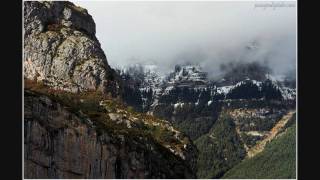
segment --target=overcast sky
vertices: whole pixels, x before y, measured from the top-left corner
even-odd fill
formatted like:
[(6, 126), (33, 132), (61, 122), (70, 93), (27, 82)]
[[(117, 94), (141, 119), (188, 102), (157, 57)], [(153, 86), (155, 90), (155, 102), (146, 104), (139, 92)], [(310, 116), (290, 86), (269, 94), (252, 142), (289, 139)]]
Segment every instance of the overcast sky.
[[(159, 65), (162, 71), (168, 71), (173, 69), (174, 64), (187, 62), (198, 63), (207, 71), (213, 74), (218, 72), (220, 63), (231, 61), (258, 61), (267, 63), (274, 69), (275, 73), (282, 73), (295, 68), (296, 64), (296, 7), (285, 7), (267, 8), (257, 7), (255, 2), (117, 2), (111, 1), (107, 2), (97, 1), (72, 1), (77, 5), (85, 7), (92, 16), (96, 24), (96, 34), (111, 66), (116, 67), (137, 63), (154, 64)], [(258, 48), (250, 51), (245, 47), (251, 42), (257, 42)]]

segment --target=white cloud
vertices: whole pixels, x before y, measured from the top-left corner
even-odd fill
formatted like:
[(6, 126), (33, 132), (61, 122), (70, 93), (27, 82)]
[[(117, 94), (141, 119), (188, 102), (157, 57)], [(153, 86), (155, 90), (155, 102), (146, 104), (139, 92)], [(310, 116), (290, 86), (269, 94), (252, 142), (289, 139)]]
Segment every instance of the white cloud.
[[(96, 24), (97, 32), (97, 36), (107, 56), (109, 64), (113, 67), (142, 62), (152, 62), (160, 65), (165, 71), (177, 62), (192, 61), (205, 65), (204, 66), (209, 72), (216, 72), (221, 62), (234, 60), (243, 57), (242, 60), (254, 60), (263, 61), (268, 58), (269, 63), (276, 71), (281, 73), (289, 68), (295, 68), (296, 44), (296, 8), (289, 7), (269, 8), (265, 9), (255, 7), (255, 2), (136, 2), (92, 1), (73, 2), (87, 9), (94, 19)], [(259, 51), (255, 54), (249, 55), (244, 55), (244, 48), (249, 42), (254, 40), (258, 40), (261, 46)]]

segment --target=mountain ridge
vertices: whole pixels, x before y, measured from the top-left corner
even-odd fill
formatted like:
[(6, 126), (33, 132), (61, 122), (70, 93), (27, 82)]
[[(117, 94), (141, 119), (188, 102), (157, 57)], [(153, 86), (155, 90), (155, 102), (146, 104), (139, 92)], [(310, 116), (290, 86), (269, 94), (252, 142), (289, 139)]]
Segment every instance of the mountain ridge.
[[(244, 159), (249, 150), (265, 138), (271, 130), (281, 119), (286, 113), (295, 108), (296, 102), (296, 97), (295, 88), (287, 87), (283, 81), (280, 81), (269, 74), (264, 74), (265, 81), (254, 80), (243, 75), (242, 79), (238, 78), (238, 82), (233, 84), (229, 82), (227, 84), (207, 79), (204, 73), (198, 72), (202, 70), (189, 64), (184, 67), (178, 66), (166, 77), (162, 78), (163, 80), (155, 91), (146, 83), (140, 83), (134, 88), (142, 90), (136, 93), (136, 99), (145, 98), (149, 105), (139, 109), (156, 117), (164, 118), (171, 122), (181, 131), (188, 135), (195, 143), (199, 151), (198, 161), (197, 163), (198, 169), (197, 174), (198, 178), (220, 178), (229, 170)], [(211, 135), (212, 131), (218, 134), (221, 139), (225, 139), (226, 142), (217, 138), (213, 140)], [(141, 81), (148, 77), (141, 70)], [(138, 109), (140, 104), (128, 104)], [(227, 135), (222, 132), (231, 131), (236, 133)], [(236, 146), (229, 143), (230, 140), (238, 142)], [(230, 148), (228, 153), (224, 153), (224, 147)], [(220, 131), (215, 126), (219, 126), (224, 130)], [(223, 119), (229, 123), (222, 122), (218, 119)], [(260, 79), (263, 75), (257, 75)], [(226, 159), (220, 157), (226, 155)], [(200, 76), (202, 81), (198, 82)], [(149, 89), (147, 93), (143, 90)], [(219, 154), (212, 154), (213, 151)], [(207, 167), (216, 167), (211, 169)], [(256, 75), (256, 71), (252, 70)], [(150, 79), (145, 80), (150, 82)]]
[[(224, 85), (219, 81), (210, 80), (207, 76), (207, 72), (202, 71), (200, 65), (176, 65), (174, 71), (164, 76), (160, 75), (155, 71), (152, 72), (152, 78), (150, 78), (150, 71), (145, 72), (143, 65), (137, 66), (132, 66), (131, 68), (136, 74), (119, 70), (122, 76), (130, 76), (134, 78), (123, 79), (125, 82), (129, 83), (134, 80), (139, 72), (139, 82), (134, 89), (140, 89), (140, 93), (144, 101), (143, 107), (141, 108), (143, 112), (147, 112), (149, 108), (153, 109), (162, 97), (159, 96), (165, 96), (170, 93), (171, 90), (188, 88), (192, 91), (206, 91), (209, 97), (208, 104), (215, 99), (230, 99), (237, 98), (231, 94), (233, 90), (237, 90), (242, 86), (249, 85), (254, 88), (252, 92), (247, 92), (249, 98), (279, 98), (285, 100), (294, 100), (296, 95), (295, 88), (292, 88), (285, 85), (284, 81), (280, 81), (269, 74), (265, 74), (265, 81), (260, 81), (246, 77), (233, 84)], [(277, 96), (273, 97), (267, 94), (270, 91), (275, 91), (270, 93)], [(240, 94), (239, 97), (245, 97), (244, 94)], [(200, 100), (195, 100), (194, 104)], [(144, 94), (148, 94), (148, 96), (144, 96)], [(156, 67), (152, 68), (156, 70)], [(243, 88), (249, 88), (248, 86)], [(254, 96), (251, 94), (257, 94)]]

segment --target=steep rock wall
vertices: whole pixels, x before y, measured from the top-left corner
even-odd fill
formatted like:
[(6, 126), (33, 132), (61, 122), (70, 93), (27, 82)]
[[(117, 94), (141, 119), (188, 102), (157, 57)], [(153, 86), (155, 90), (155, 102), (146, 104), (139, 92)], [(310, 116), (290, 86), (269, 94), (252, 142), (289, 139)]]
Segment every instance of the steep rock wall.
[(195, 178), (194, 171), (180, 158), (150, 138), (135, 136), (128, 137), (126, 135), (107, 133), (108, 132), (98, 133), (90, 120), (86, 118), (78, 116), (68, 111), (65, 107), (45, 96), (26, 91), (25, 95), (24, 144), (24, 168), (25, 178)]

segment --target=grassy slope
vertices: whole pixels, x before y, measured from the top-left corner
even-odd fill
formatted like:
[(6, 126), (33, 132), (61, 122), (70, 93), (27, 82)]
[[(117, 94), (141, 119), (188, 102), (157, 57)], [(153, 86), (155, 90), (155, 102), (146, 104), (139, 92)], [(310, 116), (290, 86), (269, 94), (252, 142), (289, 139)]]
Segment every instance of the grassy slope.
[(265, 150), (251, 159), (247, 159), (237, 165), (225, 174), (222, 178), (286, 178), (288, 179), (296, 177), (296, 125), (292, 124), (283, 135), (272, 141), (266, 146)]

